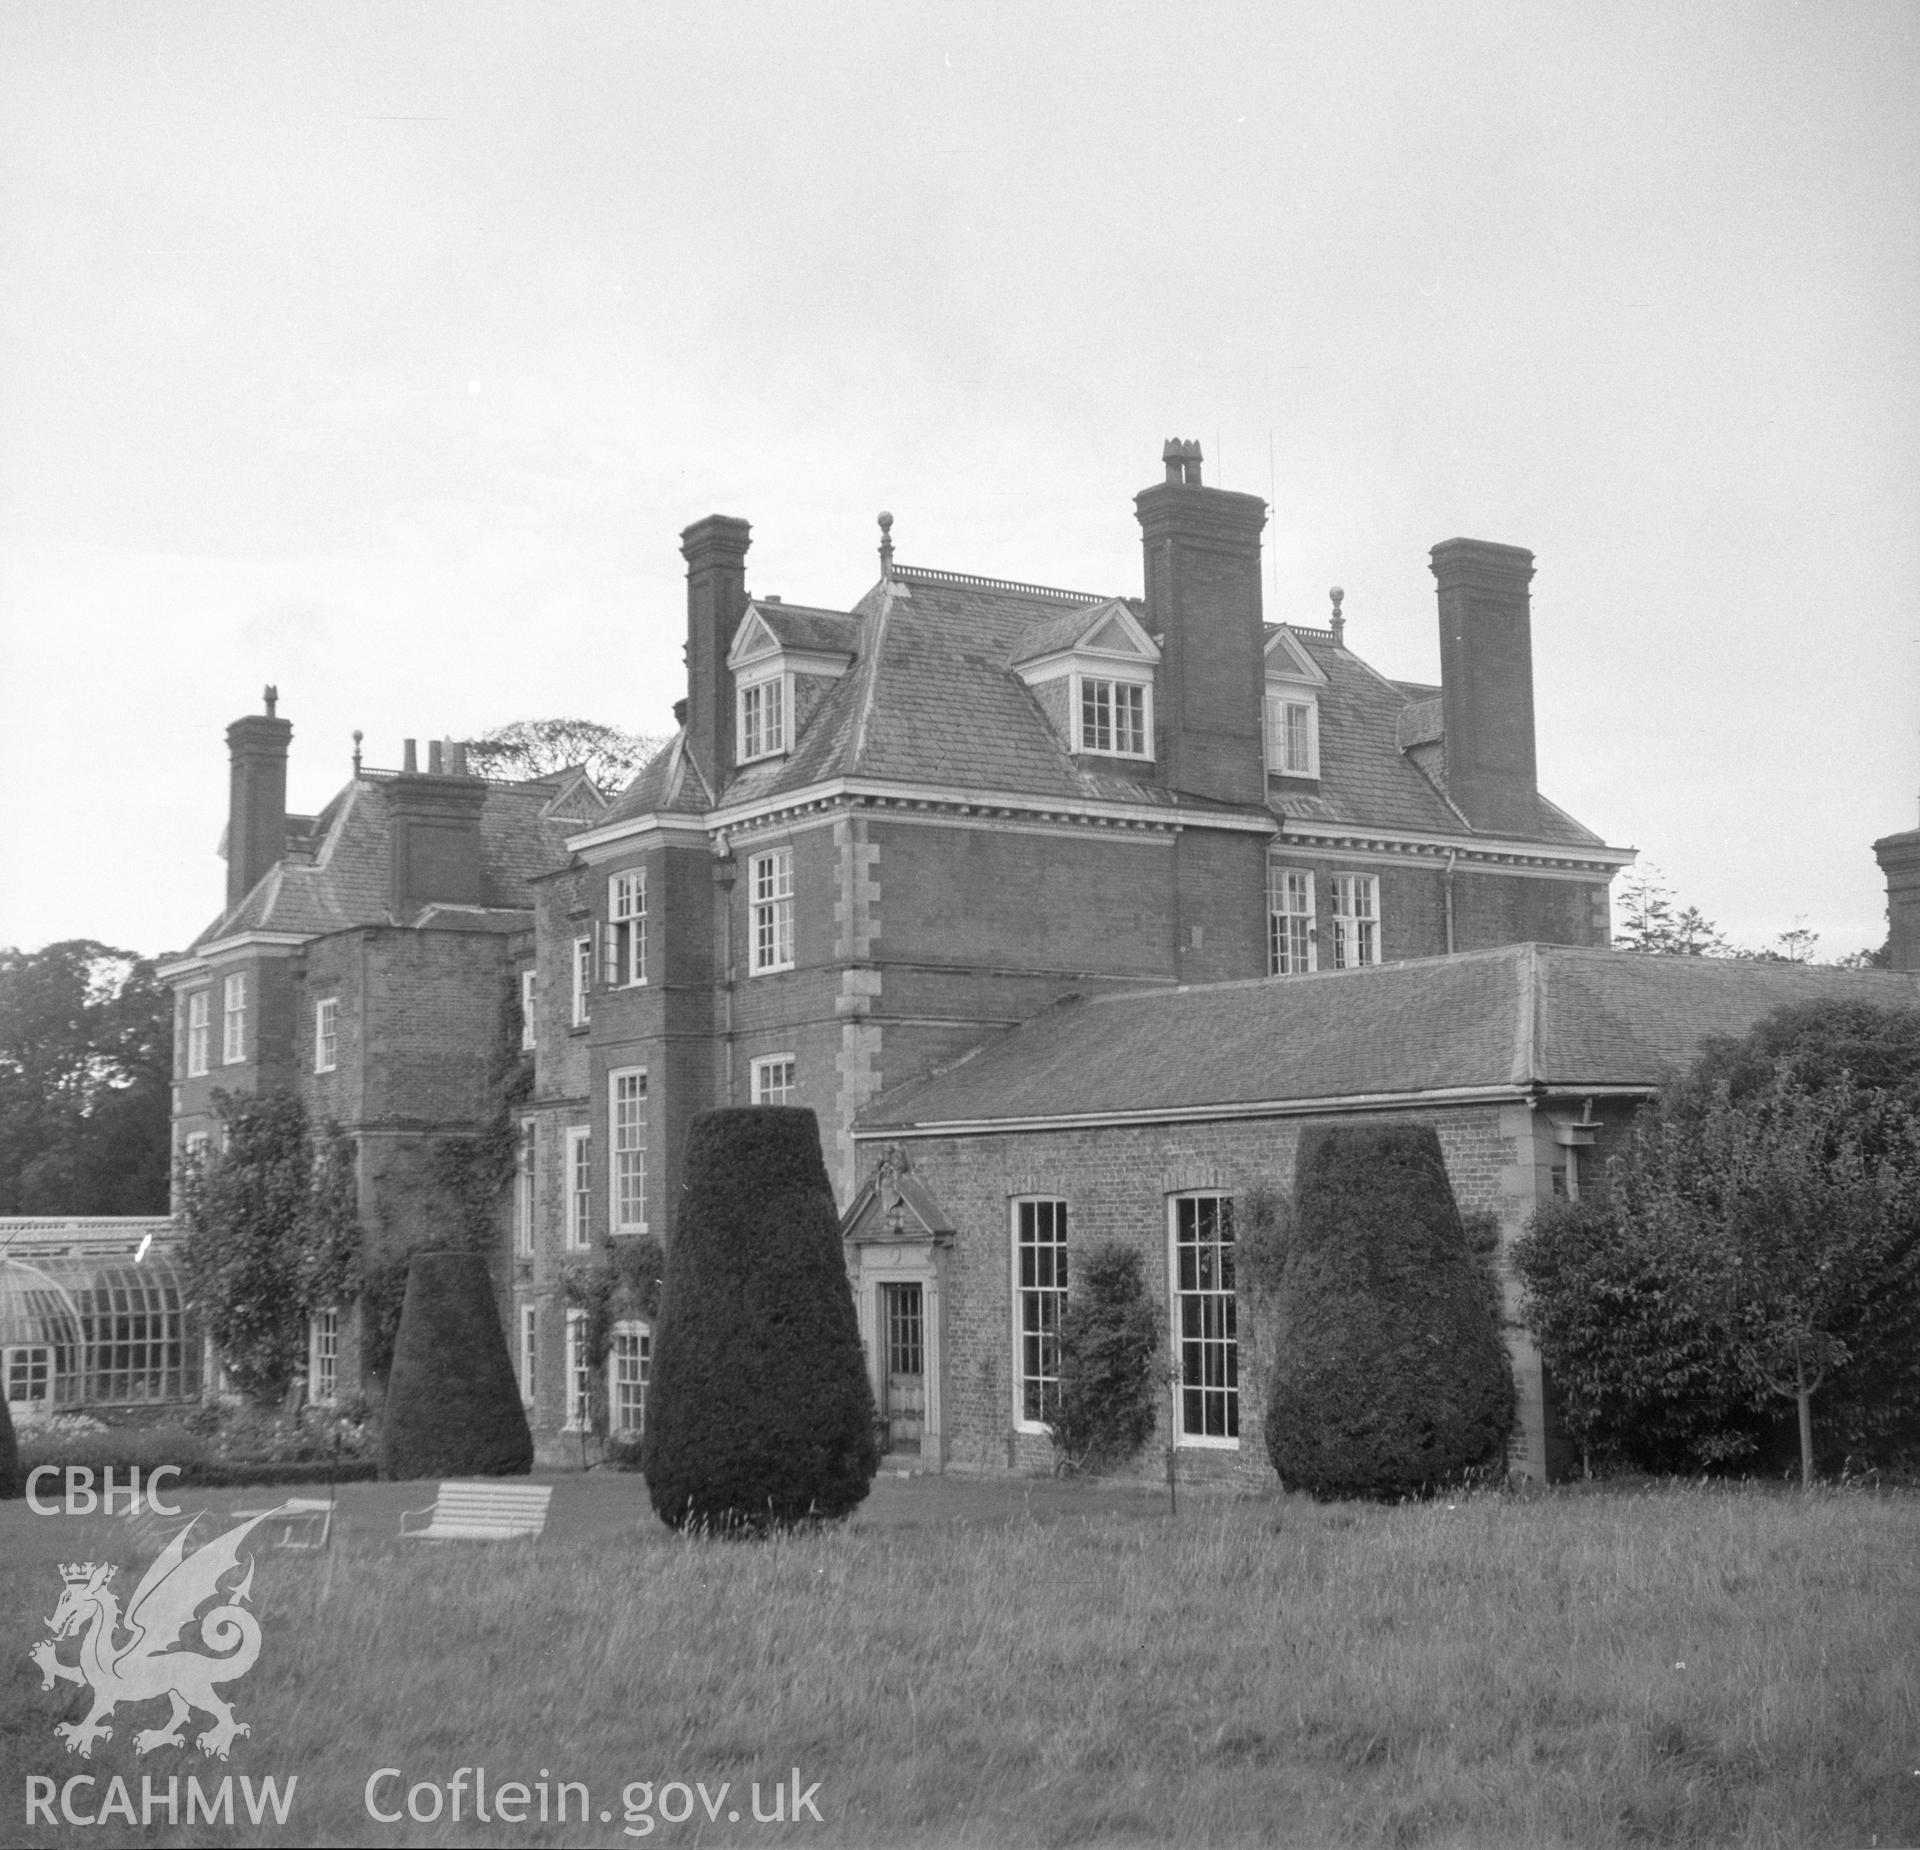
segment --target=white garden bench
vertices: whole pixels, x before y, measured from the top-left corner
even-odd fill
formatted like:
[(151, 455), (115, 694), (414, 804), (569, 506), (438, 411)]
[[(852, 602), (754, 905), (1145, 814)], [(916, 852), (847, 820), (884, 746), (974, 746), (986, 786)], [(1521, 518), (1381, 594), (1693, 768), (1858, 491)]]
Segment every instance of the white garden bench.
[[(535, 1538), (543, 1531), (553, 1486), (486, 1480), (442, 1483), (435, 1504), (428, 1509), (402, 1513), (401, 1537), (434, 1541)], [(424, 1527), (409, 1529), (408, 1522), (411, 1517), (429, 1518)]]
[(235, 1510), (235, 1517), (242, 1519), (263, 1516), (272, 1518), (256, 1533), (262, 1544), (290, 1550), (318, 1549), (329, 1545), (335, 1506), (332, 1499), (290, 1498), (271, 1510)]

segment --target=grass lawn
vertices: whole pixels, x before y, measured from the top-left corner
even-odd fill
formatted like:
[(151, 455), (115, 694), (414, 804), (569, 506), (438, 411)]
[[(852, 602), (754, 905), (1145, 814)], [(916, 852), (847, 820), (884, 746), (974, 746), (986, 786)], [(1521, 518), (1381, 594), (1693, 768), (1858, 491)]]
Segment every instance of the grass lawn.
[[(0, 1841), (11, 1843), (947, 1844), (1920, 1845), (1920, 1497), (1689, 1488), (1560, 1494), (1393, 1508), (1193, 1497), (1170, 1519), (1163, 1496), (1035, 1482), (884, 1478), (850, 1526), (763, 1544), (682, 1542), (654, 1522), (637, 1477), (558, 1477), (550, 1532), (539, 1543), (400, 1548), (398, 1513), (430, 1501), (431, 1485), (345, 1485), (340, 1544), (326, 1554), (261, 1553), (252, 1591), (265, 1639), (257, 1666), (225, 1691), (251, 1730), (224, 1764), (180, 1748), (135, 1758), (133, 1733), (164, 1719), (159, 1702), (124, 1709), (90, 1762), (65, 1754), (51, 1730), (87, 1707), (71, 1684), (45, 1693), (27, 1655), (61, 1591), (57, 1562), (86, 1554), (136, 1567), (153, 1552), (124, 1521), (30, 1517), (22, 1504), (0, 1505)], [(142, 1782), (234, 1780), (234, 1825), (23, 1822), (28, 1777), (94, 1775), (74, 1803), (92, 1813), (121, 1774), (137, 1815)], [(456, 1770), (484, 1766), (490, 1807), (525, 1785), (527, 1821), (475, 1823), (469, 1774), (458, 1824), (444, 1808)], [(285, 1824), (247, 1822), (245, 1780), (299, 1781)], [(259, 1507), (277, 1492), (179, 1493), (184, 1510)], [(793, 1818), (794, 1774), (811, 1803)]]

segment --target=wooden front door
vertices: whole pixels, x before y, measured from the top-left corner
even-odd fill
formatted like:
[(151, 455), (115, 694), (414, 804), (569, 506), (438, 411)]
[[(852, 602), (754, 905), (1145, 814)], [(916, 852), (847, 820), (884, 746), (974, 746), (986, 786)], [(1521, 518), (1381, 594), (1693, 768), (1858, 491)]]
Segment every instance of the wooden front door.
[(921, 1449), (926, 1400), (923, 1296), (920, 1282), (887, 1284), (879, 1287), (884, 1359), (882, 1416), (890, 1453), (918, 1453)]

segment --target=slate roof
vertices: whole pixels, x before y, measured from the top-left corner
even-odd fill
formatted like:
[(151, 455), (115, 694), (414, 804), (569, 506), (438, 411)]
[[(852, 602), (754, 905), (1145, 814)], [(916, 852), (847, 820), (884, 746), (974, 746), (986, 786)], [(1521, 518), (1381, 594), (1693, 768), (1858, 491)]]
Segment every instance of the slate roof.
[(1365, 969), (1106, 996), (1060, 1004), (939, 1073), (884, 1093), (856, 1121), (862, 1133), (950, 1124), (1011, 1124), (1034, 1119), (1117, 1117), (1277, 1103), (1305, 1104), (1467, 1088), (1653, 1087), (1684, 1064), (1708, 1035), (1738, 1035), (1782, 1003), (1825, 997), (1920, 1005), (1920, 976), (1728, 960), (1652, 957), (1607, 950), (1524, 944)]
[[(1144, 623), (1140, 599), (1038, 587), (899, 566), (848, 612), (754, 601), (750, 608), (790, 647), (851, 652), (854, 664), (828, 688), (787, 755), (738, 768), (717, 795), (719, 807), (756, 802), (847, 776), (1063, 801), (1093, 799), (1217, 813), (1233, 808), (1168, 790), (1162, 783), (1076, 764), (1013, 665), (1073, 644), (1103, 606), (1119, 602)], [(1436, 688), (1387, 680), (1334, 640), (1331, 632), (1288, 625), (1288, 631), (1327, 677), (1319, 691), (1322, 772), (1317, 788), (1285, 787), (1269, 801), (1273, 813), (1318, 826), (1468, 839), (1475, 833), (1428, 773), (1439, 753), (1417, 760), (1408, 750), (1441, 740)], [(664, 811), (697, 812), (707, 781), (685, 752), (684, 733), (621, 794), (602, 821), (613, 824)], [(1600, 847), (1603, 841), (1543, 798), (1535, 841), (1561, 847)]]
[(316, 935), (366, 924), (464, 924), (476, 929), (513, 929), (533, 902), (527, 882), (567, 859), (566, 838), (583, 826), (577, 779), (537, 779), (517, 784), (490, 783), (481, 816), (482, 886), (479, 907), (433, 904), (396, 919), (390, 908), (392, 886), (391, 827), (386, 795), (389, 778), (363, 775), (348, 783), (302, 836), (298, 851), (274, 866), (234, 908), (221, 914), (194, 941), (192, 949), (249, 931)]
[(769, 631), (784, 648), (823, 653), (853, 653), (858, 646), (859, 622), (849, 613), (817, 607), (801, 606), (756, 599), (749, 606), (765, 623)]

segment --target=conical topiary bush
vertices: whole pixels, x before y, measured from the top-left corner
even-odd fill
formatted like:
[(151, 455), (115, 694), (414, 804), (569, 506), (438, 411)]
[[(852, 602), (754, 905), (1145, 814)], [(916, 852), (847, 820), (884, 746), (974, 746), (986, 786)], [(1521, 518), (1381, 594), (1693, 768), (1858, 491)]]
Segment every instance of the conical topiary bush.
[(845, 1516), (866, 1496), (878, 1465), (875, 1408), (813, 1111), (790, 1106), (710, 1111), (689, 1127), (682, 1208), (667, 1252), (641, 1460), (654, 1508), (670, 1526), (701, 1525), (724, 1532)]
[(1297, 1159), (1294, 1223), (1276, 1297), (1275, 1355), (1266, 1419), (1268, 1453), (1283, 1482), (1321, 1497), (1394, 1497), (1427, 1492), (1501, 1459), (1513, 1419), (1514, 1388), (1491, 1276), (1467, 1241), (1433, 1128), (1407, 1123), (1364, 1127), (1317, 1127), (1303, 1134)]
[(521, 1475), (531, 1471), (532, 1439), (511, 1364), (485, 1262), (479, 1254), (443, 1251), (416, 1253), (411, 1260), (387, 1388), (381, 1435), (380, 1466), (383, 1478)]
[(0, 1501), (20, 1496), (22, 1490), (16, 1435), (4, 1394), (0, 1392)]

